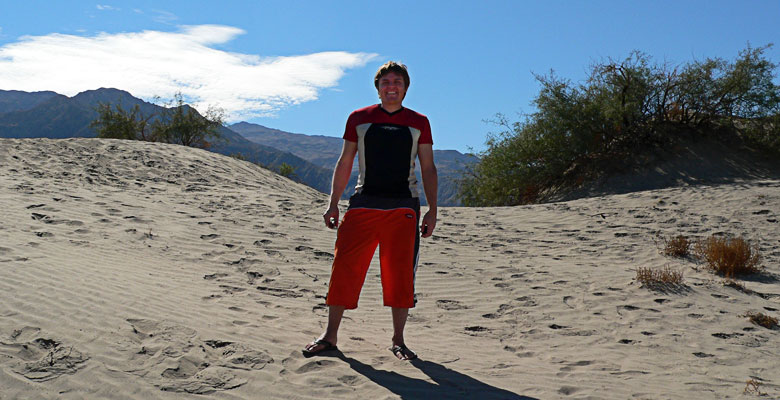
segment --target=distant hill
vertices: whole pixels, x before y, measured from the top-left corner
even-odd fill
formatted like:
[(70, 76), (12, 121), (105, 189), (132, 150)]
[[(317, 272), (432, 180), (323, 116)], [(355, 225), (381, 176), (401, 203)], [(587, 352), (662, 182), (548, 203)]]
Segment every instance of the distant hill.
[[(332, 170), (339, 157), (342, 148), (343, 140), (337, 137), (291, 133), (255, 124), (244, 122), (230, 125), (230, 129), (240, 134), (251, 141), (276, 148), (284, 151), (288, 151), (300, 157), (327, 169)], [(454, 150), (433, 150), (439, 176), (439, 205), (460, 205), (457, 195), (457, 181), (466, 165), (476, 162), (477, 158), (472, 155), (466, 155)], [(353, 167), (353, 173), (345, 193), (352, 193), (357, 179), (357, 169)], [(420, 190), (423, 197), (422, 184)]]
[[(126, 91), (108, 88), (81, 92), (72, 98), (52, 92), (42, 92), (0, 91), (0, 138), (50, 138), (95, 137), (97, 133), (88, 126), (98, 115), (95, 108), (99, 102), (120, 104), (126, 109), (138, 104), (142, 113), (148, 115), (159, 111), (161, 107), (134, 97)], [(294, 167), (296, 178), (302, 182), (322, 192), (329, 192), (330, 188), (331, 171), (288, 152), (278, 150), (268, 146), (252, 142), (224, 126), (220, 132), (227, 141), (216, 144), (209, 150), (230, 156), (240, 154), (248, 161), (260, 163), (265, 166), (276, 168), (284, 162)]]
[(12, 91), (0, 90), (0, 114), (8, 112), (24, 110), (32, 108), (41, 103), (48, 100), (53, 97), (59, 95), (56, 93), (51, 91), (35, 92)]

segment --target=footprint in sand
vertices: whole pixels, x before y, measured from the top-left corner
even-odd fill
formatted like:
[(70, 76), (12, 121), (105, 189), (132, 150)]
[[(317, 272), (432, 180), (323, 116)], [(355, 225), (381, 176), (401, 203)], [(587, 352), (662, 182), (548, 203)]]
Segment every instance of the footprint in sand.
[(634, 311), (639, 309), (640, 308), (632, 305), (622, 305), (616, 307), (617, 311), (617, 314), (621, 316), (621, 317), (624, 316), (622, 312), (620, 311)]
[[(133, 333), (129, 333), (130, 345), (124, 349), (129, 358), (120, 363), (120, 368), (126, 372), (139, 375), (161, 390), (197, 394), (207, 394), (236, 388), (244, 385), (247, 381), (236, 376), (231, 370), (259, 370), (274, 362), (273, 358), (265, 352), (251, 349), (238, 343), (220, 340), (200, 340), (196, 331), (186, 327), (166, 322), (141, 319), (128, 319)], [(161, 371), (155, 374), (140, 371)]]
[(297, 298), (305, 296), (301, 293), (290, 289), (269, 287), (270, 286), (258, 286), (257, 289), (258, 290), (265, 294), (271, 295), (276, 297), (289, 298)]
[(265, 253), (269, 256), (279, 258), (284, 258), (284, 257), (281, 252), (274, 250), (265, 250)]
[(515, 299), (514, 301), (518, 302), (520, 306), (525, 307), (534, 307), (538, 305), (538, 302), (533, 298), (529, 296), (522, 296), (520, 297)]
[(287, 236), (285, 233), (272, 231), (266, 231), (261, 233), (268, 235), (272, 237), (285, 237)]
[(356, 386), (361, 383), (361, 379), (358, 376), (354, 375), (346, 375), (339, 377), (337, 380), (344, 384), (350, 386)]
[(40, 336), (41, 330), (35, 327), (23, 327), (12, 332), (10, 336), (11, 343), (0, 343), (0, 355), (7, 359), (1, 364), (8, 364), (12, 370), (30, 380), (40, 382), (52, 380), (64, 375), (74, 374), (84, 367), (89, 357), (72, 346), (68, 346), (56, 340)]
[(219, 285), (219, 286), (223, 291), (224, 293), (228, 294), (232, 294), (241, 292), (246, 291), (246, 288), (244, 288), (228, 285)]
[(294, 371), (297, 374), (303, 374), (318, 371), (337, 365), (336, 361), (328, 360), (324, 360), (320, 359), (320, 360), (311, 361), (306, 363), (299, 367)]
[(225, 273), (212, 273), (214, 274), (209, 274), (204, 276), (204, 279), (209, 280), (211, 280), (229, 276), (229, 274)]
[(488, 333), (492, 330), (490, 328), (479, 326), (469, 326), (464, 328), (464, 329), (468, 335), (476, 336), (482, 333)]
[(436, 304), (439, 308), (450, 311), (453, 310), (459, 310), (471, 308), (455, 300), (448, 300), (436, 300)]

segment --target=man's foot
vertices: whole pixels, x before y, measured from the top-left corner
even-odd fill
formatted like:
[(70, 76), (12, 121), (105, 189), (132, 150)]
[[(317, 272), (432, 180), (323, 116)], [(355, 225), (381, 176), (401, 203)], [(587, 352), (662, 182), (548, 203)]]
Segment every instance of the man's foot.
[(307, 358), (312, 357), (319, 354), (324, 352), (333, 350), (337, 350), (337, 346), (326, 340), (322, 339), (317, 339), (310, 343), (302, 350), (302, 354)]
[(416, 354), (403, 344), (399, 345), (395, 345), (390, 348), (390, 351), (400, 360), (413, 360), (417, 358)]

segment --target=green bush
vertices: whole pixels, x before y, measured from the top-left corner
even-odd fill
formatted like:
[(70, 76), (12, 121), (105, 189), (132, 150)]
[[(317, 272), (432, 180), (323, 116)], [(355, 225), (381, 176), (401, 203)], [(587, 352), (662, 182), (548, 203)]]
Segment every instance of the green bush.
[(480, 162), (469, 168), (460, 182), (463, 205), (480, 206), (515, 205), (538, 201), (545, 190), (558, 186), (575, 186), (599, 176), (635, 166), (656, 148), (668, 146), (684, 136), (693, 137), (719, 132), (732, 133), (771, 151), (780, 152), (780, 86), (773, 84), (774, 72), (778, 66), (763, 57), (768, 46), (758, 48), (747, 47), (733, 63), (719, 58), (698, 61), (675, 67), (668, 64), (653, 64), (647, 55), (636, 51), (621, 61), (610, 60), (592, 65), (588, 80), (578, 85), (552, 74), (535, 76), (541, 87), (533, 103), (536, 110), (522, 121), (511, 123), (499, 114), (498, 124), (505, 130), (487, 137), (486, 150), (479, 154)]
[(278, 173), (283, 176), (290, 179), (297, 180), (297, 176), (295, 173), (296, 167), (295, 167), (284, 162), (282, 162), (278, 169)]
[(96, 130), (99, 138), (109, 138), (135, 140), (157, 141), (155, 136), (149, 128), (149, 121), (154, 116), (143, 116), (137, 103), (131, 110), (126, 110), (119, 104), (115, 104), (99, 103), (95, 110), (98, 112), (99, 117), (89, 125)]
[(219, 108), (210, 107), (204, 115), (199, 114), (194, 108), (184, 103), (182, 95), (177, 92), (173, 101), (169, 102), (156, 113), (143, 115), (138, 104), (129, 110), (125, 110), (120, 104), (99, 103), (96, 109), (99, 117), (89, 125), (96, 130), (99, 138), (111, 138), (171, 143), (194, 147), (207, 148), (215, 141), (221, 139), (219, 129), (223, 123), (224, 112)]

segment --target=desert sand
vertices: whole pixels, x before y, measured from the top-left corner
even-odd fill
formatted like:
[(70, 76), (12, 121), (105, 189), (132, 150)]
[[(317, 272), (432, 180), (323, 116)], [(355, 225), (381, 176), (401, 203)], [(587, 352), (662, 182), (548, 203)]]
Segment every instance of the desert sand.
[[(357, 311), (348, 311), (339, 335), (339, 352), (306, 359), (300, 349), (322, 331), (326, 314), (324, 303), (336, 234), (320, 221), (328, 196), (249, 163), (197, 149), (173, 145), (94, 139), (0, 139), (0, 399), (331, 399), (689, 399), (780, 398), (780, 332), (752, 324), (744, 315), (754, 311), (780, 318), (780, 180), (760, 177), (708, 185), (699, 184), (528, 206), (489, 208), (441, 208), (435, 236), (423, 241), (417, 278), (418, 306), (411, 311), (405, 339), (421, 358), (413, 362), (398, 361), (388, 350), (391, 333), (390, 311), (381, 305), (378, 263), (371, 266)], [(658, 238), (680, 234), (701, 238), (716, 234), (741, 235), (759, 245), (766, 273), (740, 281), (744, 290), (707, 271), (699, 261), (663, 256)], [(636, 268), (669, 265), (684, 272), (685, 285), (669, 290), (651, 290), (636, 282)], [(745, 390), (750, 379), (759, 384), (763, 397)]]

